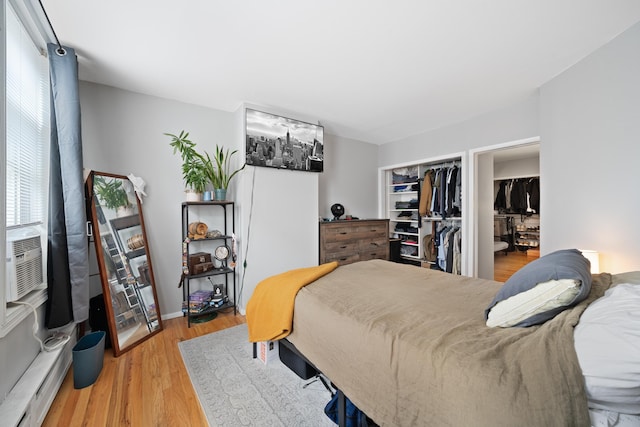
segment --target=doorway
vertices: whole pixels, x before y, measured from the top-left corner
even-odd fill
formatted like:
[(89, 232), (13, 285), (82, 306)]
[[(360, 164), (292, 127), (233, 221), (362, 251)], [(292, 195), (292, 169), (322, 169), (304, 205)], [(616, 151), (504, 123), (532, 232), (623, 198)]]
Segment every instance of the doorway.
[[(539, 181), (540, 175), (539, 160), (540, 142), (538, 137), (478, 149), (470, 151), (471, 161), (471, 179), (473, 192), (470, 203), (472, 213), (469, 226), (472, 238), (472, 257), (469, 261), (474, 276), (490, 280), (505, 281), (518, 269), (539, 257), (540, 250), (539, 227), (540, 220), (539, 213), (530, 209), (510, 211), (506, 209), (495, 209), (496, 196), (502, 182), (535, 178)], [(504, 244), (495, 244), (500, 241), (507, 243), (506, 249)]]

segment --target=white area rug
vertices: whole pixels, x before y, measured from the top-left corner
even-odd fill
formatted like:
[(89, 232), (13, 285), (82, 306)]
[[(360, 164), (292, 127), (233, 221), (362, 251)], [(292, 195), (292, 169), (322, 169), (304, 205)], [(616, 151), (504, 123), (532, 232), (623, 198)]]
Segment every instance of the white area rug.
[(278, 360), (265, 365), (259, 360), (252, 358), (252, 345), (248, 342), (247, 325), (241, 325), (179, 343), (179, 348), (202, 407), (211, 426), (285, 426), (335, 426), (323, 412), (324, 407), (330, 399), (330, 394), (318, 380), (304, 389), (303, 386), (310, 381), (303, 380)]

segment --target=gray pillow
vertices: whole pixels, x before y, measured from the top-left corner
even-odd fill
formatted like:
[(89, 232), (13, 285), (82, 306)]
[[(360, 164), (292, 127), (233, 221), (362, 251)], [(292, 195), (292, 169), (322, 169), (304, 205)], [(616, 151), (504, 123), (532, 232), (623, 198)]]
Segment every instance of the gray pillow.
[(525, 327), (543, 323), (554, 317), (559, 313), (585, 299), (590, 292), (592, 277), (590, 271), (590, 262), (576, 249), (565, 249), (550, 253), (524, 266), (508, 279), (485, 311), (485, 320), (487, 319), (490, 311), (496, 304), (512, 296), (531, 289), (540, 283), (554, 280), (569, 279), (580, 281), (581, 285), (580, 291), (570, 303), (564, 306), (558, 307), (542, 313), (536, 314), (515, 325), (517, 327)]

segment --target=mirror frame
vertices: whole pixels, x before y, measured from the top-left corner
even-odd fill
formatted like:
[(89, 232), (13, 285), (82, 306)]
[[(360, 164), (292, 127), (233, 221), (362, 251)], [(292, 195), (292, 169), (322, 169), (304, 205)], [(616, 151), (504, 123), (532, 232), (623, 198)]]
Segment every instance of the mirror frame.
[[(100, 219), (110, 222), (117, 218), (106, 220), (103, 213), (99, 216), (96, 207), (94, 185), (96, 176), (115, 179), (119, 179), (129, 182), (128, 177), (110, 173), (91, 171), (86, 181), (87, 206), (91, 209), (91, 224), (96, 256), (99, 268), (108, 325), (111, 342), (115, 357), (129, 350), (160, 332), (163, 328), (160, 312), (159, 302), (156, 289), (144, 218), (140, 201), (136, 193), (134, 191), (141, 230), (148, 269), (145, 273), (145, 277), (149, 282), (153, 294), (157, 323), (157, 327), (144, 336), (121, 347), (118, 337), (118, 331), (112, 297), (110, 282), (111, 277), (108, 272), (105, 260), (105, 251), (102, 244), (102, 238), (100, 230)], [(122, 237), (116, 234), (115, 239), (116, 245), (123, 246)]]

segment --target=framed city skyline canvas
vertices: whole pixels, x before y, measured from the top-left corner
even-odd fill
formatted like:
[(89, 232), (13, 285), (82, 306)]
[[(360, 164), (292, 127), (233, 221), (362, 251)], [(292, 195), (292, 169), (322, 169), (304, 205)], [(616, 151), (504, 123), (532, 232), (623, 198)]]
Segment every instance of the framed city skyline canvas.
[(281, 169), (317, 172), (322, 172), (324, 164), (323, 149), (323, 134), (324, 130), (322, 126), (247, 108), (245, 120), (246, 126), (246, 164), (254, 166), (260, 166)]

